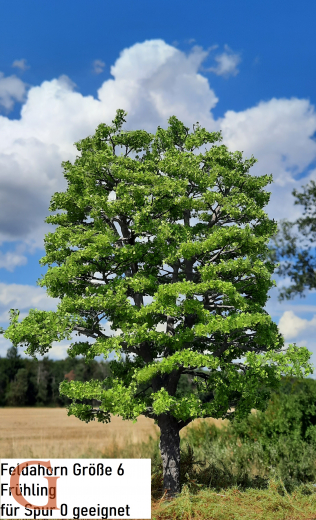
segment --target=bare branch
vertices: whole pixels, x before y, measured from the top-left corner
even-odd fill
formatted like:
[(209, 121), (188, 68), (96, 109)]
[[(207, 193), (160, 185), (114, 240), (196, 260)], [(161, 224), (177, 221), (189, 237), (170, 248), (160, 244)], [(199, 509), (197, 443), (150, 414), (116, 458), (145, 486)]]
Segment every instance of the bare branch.
[(79, 332), (79, 334), (83, 334), (89, 337), (96, 339), (100, 336), (105, 338), (109, 340), (110, 336), (107, 336), (100, 331), (96, 332), (90, 329), (76, 325), (73, 328), (73, 330)]
[(213, 214), (211, 219), (208, 223), (208, 227), (210, 228), (214, 226), (218, 221), (220, 217), (221, 209), (222, 208), (218, 205), (214, 211), (212, 207), (210, 204), (207, 204), (207, 205), (212, 212)]
[(186, 368), (182, 373), (187, 375), (191, 375), (196, 377), (200, 377), (206, 380), (208, 380), (210, 376), (210, 373), (200, 372), (196, 372), (196, 368)]
[(143, 393), (152, 387), (151, 383), (149, 386), (148, 386), (144, 389), (135, 394), (134, 397), (135, 397)]
[(204, 305), (204, 307), (206, 310), (210, 310), (210, 311), (218, 308), (227, 309), (233, 309), (237, 308), (234, 306), (222, 305), (218, 305), (214, 304), (216, 305)]

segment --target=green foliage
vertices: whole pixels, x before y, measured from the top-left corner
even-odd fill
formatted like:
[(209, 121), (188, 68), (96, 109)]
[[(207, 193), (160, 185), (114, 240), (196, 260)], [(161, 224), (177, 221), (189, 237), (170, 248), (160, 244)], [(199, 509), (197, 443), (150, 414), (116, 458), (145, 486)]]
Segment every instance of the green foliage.
[[(15, 345), (24, 344), (29, 355), (46, 354), (53, 342), (68, 339), (73, 331), (95, 339), (93, 344), (83, 341), (71, 343), (68, 351), (71, 358), (81, 353), (88, 361), (101, 354), (106, 357), (115, 350), (118, 363), (113, 363), (113, 374), (103, 380), (61, 382), (60, 393), (73, 401), (68, 412), (84, 420), (108, 421), (111, 413), (134, 421), (140, 413), (157, 420), (163, 414), (175, 417), (180, 429), (197, 417), (226, 417), (233, 406), (235, 417), (244, 417), (253, 407), (263, 410), (271, 388), (276, 388), (282, 374), (302, 376), (311, 372), (308, 349), (293, 345), (283, 351), (284, 341), (276, 325), (264, 309), (269, 289), (275, 284), (271, 278), (275, 265), (269, 258), (268, 241), (278, 228), (263, 210), (271, 195), (264, 189), (272, 180), (272, 175), (252, 176), (248, 170), (256, 162), (254, 158), (243, 160), (241, 152), (230, 153), (225, 145), (214, 145), (223, 138), (219, 132), (208, 132), (196, 124), (192, 133), (173, 115), (167, 129), (158, 128), (155, 135), (141, 130), (128, 132), (121, 129), (127, 113), (119, 109), (112, 125), (99, 124), (94, 135), (75, 143), (80, 154), (72, 164), (68, 161), (63, 164), (68, 190), (53, 195), (49, 209), (65, 211), (46, 218), (46, 222), (57, 225), (57, 229), (45, 237), (46, 256), (39, 262), (50, 267), (38, 284), (46, 287), (49, 296), (61, 299), (56, 312), (31, 309), (27, 317), (18, 323), (19, 310), (11, 309), (10, 325), (3, 335)], [(102, 318), (112, 321), (112, 329), (123, 331), (113, 338), (105, 335), (100, 325)], [(189, 376), (194, 385), (191, 392), (178, 392), (182, 375)], [(157, 331), (157, 325), (166, 324), (166, 331)], [(190, 220), (198, 216), (200, 223), (193, 225)], [(45, 389), (41, 389), (40, 398), (45, 402)], [(144, 306), (144, 297), (154, 300)], [(115, 201), (109, 197), (114, 191)]]
[[(299, 485), (311, 483), (316, 481), (316, 439), (315, 435), (316, 423), (316, 381), (311, 379), (303, 380), (284, 378), (277, 392), (273, 393), (265, 412), (257, 411), (240, 420), (235, 420), (222, 428), (203, 423), (196, 427), (188, 428), (183, 442), (188, 443), (198, 460), (207, 461), (209, 465), (222, 468), (224, 478), (232, 485), (238, 485), (242, 487), (266, 486), (269, 478), (276, 477), (281, 478), (287, 490), (291, 491)], [(224, 486), (220, 478), (215, 486), (219, 489)], [(197, 468), (197, 483), (201, 482)]]
[(300, 193), (295, 189), (291, 192), (296, 199), (294, 204), (304, 206), (303, 212), (303, 216), (292, 222), (283, 219), (280, 223), (280, 227), (277, 233), (273, 236), (272, 241), (273, 245), (269, 248), (271, 261), (280, 263), (276, 273), (281, 276), (288, 276), (293, 283), (288, 287), (282, 287), (278, 296), (279, 301), (288, 300), (298, 295), (305, 297), (304, 293), (307, 289), (311, 290), (316, 288), (316, 278), (315, 274), (316, 266), (315, 248), (316, 232), (316, 220), (315, 216), (316, 198), (316, 182), (312, 180), (306, 186), (302, 186), (303, 192)]
[(270, 401), (270, 404), (265, 413), (258, 413), (249, 415), (246, 419), (234, 422), (234, 431), (243, 439), (249, 439), (258, 437), (263, 438), (270, 442), (275, 443), (279, 439), (283, 437), (292, 437), (296, 439), (316, 445), (316, 381), (312, 379), (300, 380), (284, 378), (282, 382), (281, 386), (278, 392), (274, 394)]
[(9, 406), (18, 406), (25, 405), (27, 398), (28, 380), (28, 376), (26, 368), (20, 368), (17, 372), (14, 380), (11, 384), (9, 390), (6, 395), (6, 399)]
[(23, 368), (23, 362), (20, 356), (17, 351), (17, 347), (12, 346), (7, 352), (7, 357), (3, 359), (0, 358), (0, 406), (4, 405), (6, 401), (6, 397), (9, 391), (9, 387), (10, 383), (15, 377), (19, 369)]

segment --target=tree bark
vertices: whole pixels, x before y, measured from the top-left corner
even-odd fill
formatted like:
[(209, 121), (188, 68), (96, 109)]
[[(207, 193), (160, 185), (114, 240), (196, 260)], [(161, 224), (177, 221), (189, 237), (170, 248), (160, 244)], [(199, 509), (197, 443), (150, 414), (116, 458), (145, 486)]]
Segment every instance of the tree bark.
[(174, 498), (181, 491), (180, 480), (180, 446), (179, 425), (176, 419), (172, 416), (168, 414), (161, 414), (158, 419), (158, 425), (161, 431), (160, 442), (160, 449), (163, 465), (163, 488), (166, 493), (166, 498)]

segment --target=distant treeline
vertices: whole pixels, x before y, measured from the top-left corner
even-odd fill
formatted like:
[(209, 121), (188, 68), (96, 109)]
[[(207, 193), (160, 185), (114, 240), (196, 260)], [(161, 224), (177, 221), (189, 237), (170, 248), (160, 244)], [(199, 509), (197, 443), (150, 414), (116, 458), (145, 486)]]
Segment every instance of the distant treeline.
[(18, 354), (17, 347), (12, 346), (8, 349), (6, 357), (0, 357), (0, 406), (43, 406), (62, 407), (70, 404), (71, 400), (66, 397), (59, 394), (59, 384), (64, 380), (88, 381), (92, 379), (97, 379), (101, 380), (110, 375), (110, 371), (109, 362), (92, 360), (87, 364), (83, 358), (72, 358), (68, 357), (63, 360), (53, 360), (45, 356), (42, 360), (23, 358)]

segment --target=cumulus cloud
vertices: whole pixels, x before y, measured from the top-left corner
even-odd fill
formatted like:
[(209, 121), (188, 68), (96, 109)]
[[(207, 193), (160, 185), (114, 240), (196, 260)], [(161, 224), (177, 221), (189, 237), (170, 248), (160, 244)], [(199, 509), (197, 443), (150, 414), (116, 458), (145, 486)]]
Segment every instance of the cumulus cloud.
[(239, 150), (244, 152), (243, 156), (250, 158), (252, 154), (258, 161), (250, 171), (253, 175), (273, 174), (273, 184), (267, 185), (266, 190), (271, 192), (271, 198), (266, 210), (270, 216), (278, 220), (284, 218), (294, 220), (302, 214), (302, 209), (298, 206), (294, 206), (293, 189), (298, 189), (316, 176), (316, 169), (310, 170), (304, 179), (297, 179), (300, 173), (307, 170), (309, 165), (316, 159), (316, 143), (312, 137), (316, 127), (316, 114), (313, 106), (308, 100), (293, 98), (289, 99), (279, 99), (273, 98), (268, 101), (261, 101), (255, 106), (240, 112), (229, 110), (219, 122), (223, 137), (223, 142), (231, 150)]
[[(47, 295), (45, 289), (41, 287), (28, 285), (16, 284), (12, 284), (8, 285), (4, 283), (0, 283), (0, 302), (1, 308), (16, 308), (20, 310), (20, 314), (19, 318), (22, 319), (28, 315), (28, 308), (35, 308), (47, 311), (57, 309), (57, 304), (61, 300), (58, 298), (52, 298)], [(8, 321), (9, 315), (7, 311), (3, 311), (0, 316), (0, 322)]]
[(225, 44), (224, 47), (226, 51), (214, 57), (215, 61), (219, 64), (215, 67), (211, 67), (205, 70), (212, 72), (217, 75), (227, 77), (232, 76), (236, 76), (239, 72), (237, 66), (241, 61), (241, 56), (237, 53), (233, 53), (229, 46)]
[(12, 67), (14, 67), (18, 68), (22, 71), (24, 71), (30, 68), (26, 63), (27, 60), (26, 59), (23, 59), (19, 60), (15, 60), (12, 65)]
[(285, 339), (292, 339), (297, 337), (300, 333), (308, 328), (312, 328), (315, 329), (316, 325), (316, 314), (311, 321), (306, 320), (308, 319), (303, 319), (295, 315), (293, 311), (285, 311), (279, 321), (278, 327), (280, 331), (284, 336)]
[(121, 107), (128, 111), (128, 117), (127, 128), (134, 128), (140, 126), (148, 131), (154, 132), (158, 125), (165, 126), (170, 115), (177, 115), (183, 122), (191, 127), (197, 120), (202, 124), (214, 129), (216, 124), (210, 111), (216, 104), (218, 100), (205, 77), (198, 73), (200, 65), (208, 53), (199, 47), (194, 47), (189, 56), (174, 47), (166, 44), (161, 40), (148, 40), (142, 44), (138, 43), (129, 48), (122, 51), (119, 58), (111, 69), (111, 73), (115, 78), (104, 82), (98, 92), (98, 96), (102, 104), (112, 106)]
[(93, 61), (93, 69), (96, 74), (99, 74), (103, 72), (105, 66), (105, 62), (104, 62), (101, 60), (96, 59), (96, 60)]
[(0, 106), (4, 107), (8, 112), (13, 108), (15, 101), (23, 102), (26, 89), (26, 84), (19, 78), (14, 75), (4, 77), (4, 73), (0, 72)]

